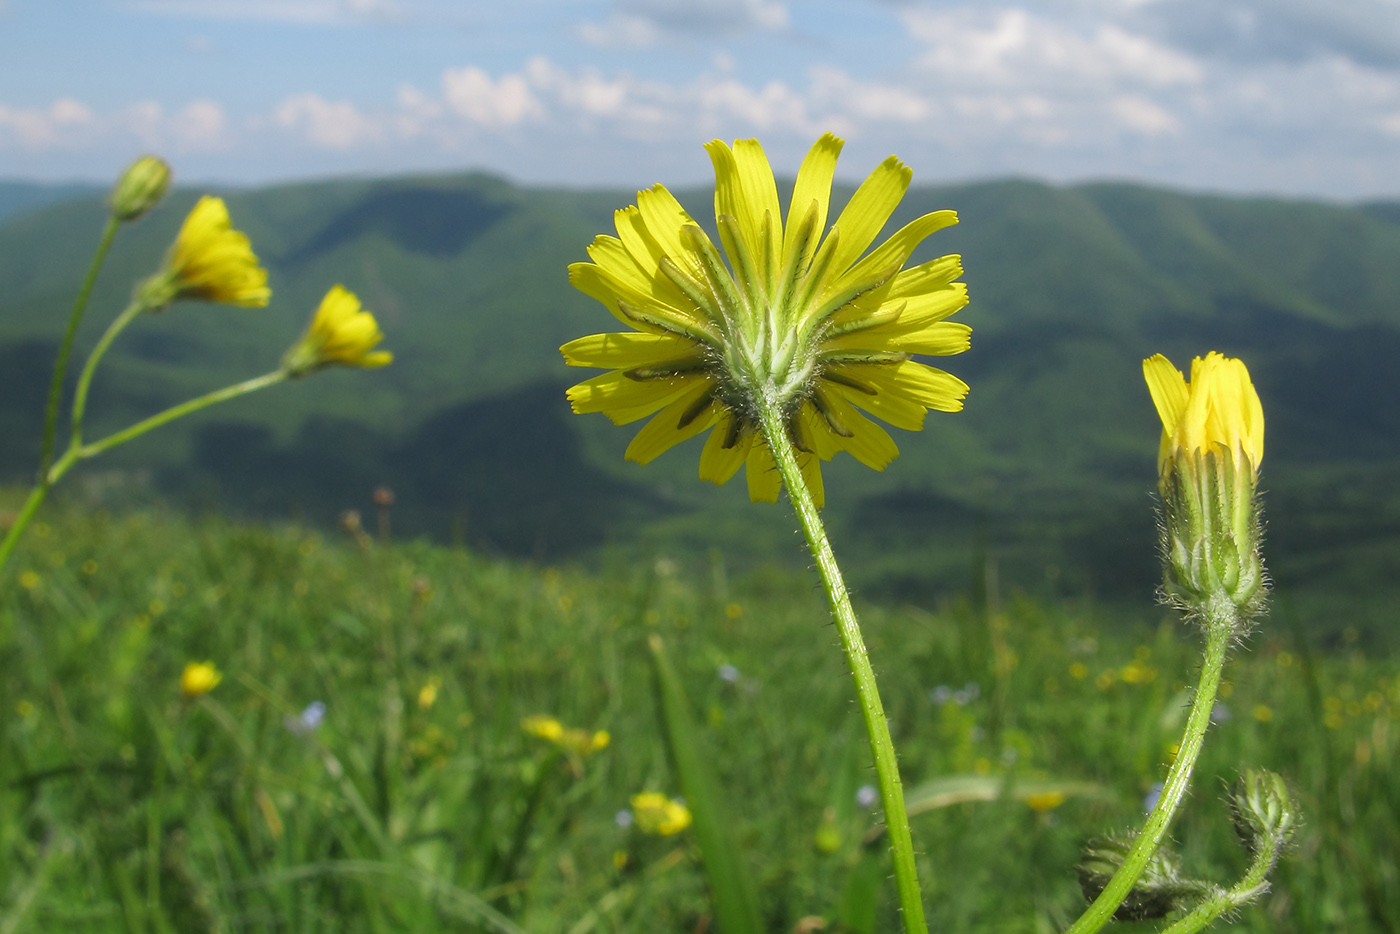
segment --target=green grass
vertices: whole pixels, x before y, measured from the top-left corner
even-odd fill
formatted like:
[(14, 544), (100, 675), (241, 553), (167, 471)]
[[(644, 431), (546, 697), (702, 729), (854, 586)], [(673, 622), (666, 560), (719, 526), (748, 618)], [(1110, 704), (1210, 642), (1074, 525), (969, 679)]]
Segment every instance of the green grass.
[[(148, 513), (117, 515), (59, 505), (31, 529), (0, 585), (0, 932), (675, 931), (705, 931), (710, 908), (692, 836), (645, 837), (614, 818), (638, 790), (679, 794), (658, 716), (646, 639), (661, 635), (690, 701), (769, 931), (789, 931), (803, 918), (867, 918), (847, 897), (889, 875), (879, 847), (860, 844), (875, 822), (854, 796), (872, 778), (849, 682), (814, 576), (772, 566), (657, 560), (592, 570), (536, 566), (417, 543), (362, 546), (291, 525), (266, 528)], [(1055, 778), (1092, 787), (1047, 811), (1013, 798), (930, 809), (912, 820), (934, 931), (1052, 932), (1083, 906), (1073, 869), (1085, 838), (1137, 822), (1144, 792), (1165, 773), (1200, 643), (1143, 596), (1134, 620), (1111, 619), (1102, 607), (994, 593), (986, 601), (920, 606), (859, 604), (909, 787), (948, 776), (997, 776), (1013, 787)], [(1263, 932), (1387, 931), (1400, 924), (1395, 827), (1400, 825), (1400, 678), (1394, 657), (1367, 656), (1357, 636), (1324, 654), (1295, 639), (1286, 596), (1227, 669), (1229, 718), (1212, 730), (1177, 837), (1188, 871), (1229, 885), (1246, 865), (1222, 803), (1223, 784), (1248, 765), (1284, 773), (1302, 804), (1306, 823), (1263, 903), (1240, 914), (1238, 928)], [(574, 761), (519, 729), (521, 718), (540, 712), (612, 737), (607, 749)], [(183, 701), (177, 683), (187, 661), (210, 659), (225, 675), (205, 698)], [(301, 735), (287, 727), (314, 700), (327, 705), (323, 725)], [(884, 884), (874, 906), (874, 930), (894, 929), (892, 885)], [(440, 684), (434, 704), (419, 703), (428, 684)]]

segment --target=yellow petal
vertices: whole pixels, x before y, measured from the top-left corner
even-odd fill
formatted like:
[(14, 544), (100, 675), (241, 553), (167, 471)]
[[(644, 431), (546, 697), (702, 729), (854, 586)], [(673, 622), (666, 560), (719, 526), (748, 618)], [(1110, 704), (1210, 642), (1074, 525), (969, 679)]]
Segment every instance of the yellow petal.
[(723, 443), (729, 432), (731, 424), (735, 416), (730, 412), (720, 416), (718, 423), (707, 440), (701, 454), (699, 465), (699, 478), (720, 485), (725, 484), (746, 461), (753, 438), (752, 434), (743, 434), (732, 448), (724, 448)]
[(688, 226), (696, 226), (695, 222), (675, 198), (664, 186), (657, 185), (652, 188), (638, 192), (637, 205), (648, 230), (660, 246), (665, 255), (695, 279), (703, 281), (703, 272), (692, 252), (686, 245), (682, 230)]
[(896, 276), (888, 299), (904, 298), (946, 287), (963, 273), (960, 254), (949, 254), (903, 270)]
[(897, 445), (883, 428), (866, 418), (839, 394), (823, 388), (818, 390), (823, 396), (824, 403), (830, 406), (835, 416), (844, 427), (852, 433), (850, 437), (837, 437), (839, 444), (862, 464), (881, 472), (899, 453)]
[(1152, 400), (1162, 422), (1165, 434), (1174, 435), (1180, 422), (1188, 400), (1189, 392), (1184, 375), (1161, 353), (1143, 361), (1143, 372)]
[(646, 464), (673, 446), (699, 434), (713, 424), (717, 416), (718, 404), (712, 401), (707, 409), (683, 426), (678, 423), (682, 418), (693, 411), (693, 407), (713, 391), (713, 381), (707, 381), (690, 389), (662, 410), (639, 431), (627, 448), (625, 458), (640, 464)]
[(844, 142), (830, 133), (825, 133), (811, 148), (801, 164), (794, 187), (784, 232), (783, 261), (785, 265), (792, 261), (795, 231), (809, 206), (815, 202), (817, 206), (815, 233), (808, 244), (806, 256), (801, 259), (801, 266), (805, 268), (816, 248), (819, 238), (824, 231), (829, 207), (831, 187), (837, 161)]
[(692, 355), (699, 349), (695, 342), (675, 335), (638, 332), (622, 332), (590, 335), (576, 339), (560, 347), (567, 365), (620, 369), (656, 364), (669, 360)]
[(575, 385), (566, 392), (574, 412), (580, 414), (603, 412), (617, 424), (625, 424), (656, 412), (685, 391), (698, 380), (709, 380), (709, 375), (702, 372), (652, 380), (632, 380), (620, 372), (615, 371), (598, 376)]
[(749, 494), (752, 502), (776, 502), (781, 490), (781, 477), (771, 454), (765, 442), (760, 437), (751, 445), (747, 460), (747, 480)]
[[(901, 429), (916, 431), (921, 430), (927, 410), (925, 406), (913, 402), (901, 395), (884, 391), (865, 393), (844, 385), (827, 383), (832, 392), (854, 405)], [(832, 368), (841, 371), (845, 367)]]
[(963, 408), (962, 402), (969, 388), (965, 382), (950, 374), (914, 361), (907, 361), (891, 366), (855, 364), (849, 368), (858, 373), (857, 377), (876, 387), (882, 394), (896, 395), (928, 408), (946, 412), (957, 412)]
[(840, 233), (830, 269), (839, 276), (860, 257), (875, 239), (902, 198), (912, 178), (912, 171), (892, 155), (879, 165), (856, 191), (834, 225)]
[(686, 311), (691, 317), (699, 319), (704, 316), (684, 293), (661, 271), (660, 260), (667, 255), (666, 248), (653, 235), (637, 207), (630, 206), (615, 212), (615, 223), (620, 239), (638, 268), (648, 276), (652, 293), (669, 306)]
[[(904, 263), (922, 241), (936, 231), (956, 224), (958, 220), (956, 212), (945, 210), (925, 215), (907, 224), (835, 280), (834, 284), (829, 287), (831, 292), (839, 292), (867, 278), (872, 278), (890, 268)], [(844, 228), (842, 234), (843, 246), (846, 235)], [(833, 265), (838, 271), (841, 266)]]

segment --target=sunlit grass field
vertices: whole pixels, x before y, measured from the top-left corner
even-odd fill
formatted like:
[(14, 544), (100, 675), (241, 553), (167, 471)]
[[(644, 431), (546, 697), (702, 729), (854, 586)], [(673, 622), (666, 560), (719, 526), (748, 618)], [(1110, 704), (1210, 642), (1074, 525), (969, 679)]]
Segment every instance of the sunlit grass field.
[[(682, 681), (770, 931), (894, 930), (893, 884), (862, 785), (874, 781), (847, 674), (814, 574), (788, 569), (650, 558), (592, 570), (535, 566), (442, 547), (150, 513), (111, 514), (58, 505), (31, 529), (0, 587), (0, 799), (0, 932), (387, 932), (391, 931), (684, 932), (712, 930), (705, 879), (691, 834), (647, 835), (621, 815), (638, 791), (680, 794), (659, 717), (648, 637), (659, 636)], [(1144, 598), (1134, 619), (1089, 603), (1043, 604), (1008, 591), (927, 606), (873, 606), (857, 597), (910, 794), (933, 931), (1046, 932), (1062, 929), (1084, 905), (1073, 868), (1086, 838), (1139, 823), (1144, 795), (1166, 774), (1200, 653), (1197, 635)], [(1282, 772), (1300, 800), (1306, 822), (1264, 901), (1237, 916), (1239, 929), (1270, 932), (1385, 931), (1400, 928), (1400, 680), (1395, 659), (1353, 641), (1329, 652), (1311, 649), (1283, 594), (1231, 664), (1191, 798), (1174, 833), (1188, 873), (1230, 885), (1246, 865), (1222, 800), (1225, 783), (1246, 765)], [(541, 714), (610, 738), (603, 750), (570, 754), (520, 728), (523, 718)], [(208, 660), (224, 674), (210, 694), (185, 700), (178, 682), (187, 662)], [(997, 800), (958, 803), (955, 788), (994, 788)], [(1046, 781), (1067, 782), (1068, 794), (1017, 794)]]

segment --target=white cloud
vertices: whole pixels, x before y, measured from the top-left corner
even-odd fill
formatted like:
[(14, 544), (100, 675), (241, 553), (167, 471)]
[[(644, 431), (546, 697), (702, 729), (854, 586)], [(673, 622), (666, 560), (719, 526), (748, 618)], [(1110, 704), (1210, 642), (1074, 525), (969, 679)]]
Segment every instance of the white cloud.
[(6, 133), (26, 149), (44, 149), (62, 146), (72, 148), (85, 142), (86, 133), (80, 132), (90, 128), (94, 121), (93, 113), (81, 102), (68, 97), (56, 99), (47, 109), (13, 109), (0, 104), (0, 142), (4, 141)]
[(130, 6), (137, 11), (153, 14), (228, 20), (249, 20), (286, 23), (315, 24), (333, 24), (365, 20), (396, 19), (401, 14), (398, 4), (388, 0), (135, 0)]
[(618, 0), (603, 23), (584, 23), (577, 28), (578, 36), (589, 44), (602, 47), (643, 48), (655, 45), (665, 40), (703, 40), (732, 37), (755, 31), (783, 31), (790, 25), (790, 15), (785, 0)]
[(174, 114), (168, 123), (169, 131), (180, 149), (203, 151), (225, 148), (231, 141), (227, 135), (227, 119), (221, 104), (207, 99), (199, 99), (189, 103)]
[(543, 117), (543, 108), (531, 90), (524, 76), (516, 74), (505, 75), (495, 81), (483, 70), (473, 65), (458, 69), (448, 69), (443, 73), (442, 83), (447, 104), (457, 114), (486, 127), (513, 126)]
[(382, 135), (377, 122), (361, 113), (354, 105), (347, 101), (328, 101), (316, 93), (306, 92), (286, 99), (275, 109), (273, 117), (275, 123), (285, 129), (298, 132), (315, 145), (330, 149), (347, 149), (368, 141), (376, 140)]
[(926, 46), (916, 65), (961, 84), (978, 83), (1003, 86), (1028, 85), (1066, 89), (1100, 86), (1109, 81), (1151, 87), (1197, 84), (1204, 75), (1201, 65), (1185, 54), (1114, 25), (1098, 25), (1087, 36), (1057, 21), (1033, 15), (1022, 9), (1004, 9), (991, 13), (963, 8), (949, 11), (911, 10), (902, 16), (910, 35)]
[(1140, 96), (1126, 95), (1114, 99), (1109, 107), (1121, 126), (1146, 136), (1152, 137), (1179, 132), (1181, 124), (1177, 118), (1154, 102)]

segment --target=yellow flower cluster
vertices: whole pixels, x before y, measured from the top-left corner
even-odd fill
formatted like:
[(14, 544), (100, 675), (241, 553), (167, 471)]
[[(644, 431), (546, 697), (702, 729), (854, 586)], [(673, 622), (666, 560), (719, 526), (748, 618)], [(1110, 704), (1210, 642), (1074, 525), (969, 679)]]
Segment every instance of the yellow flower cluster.
[(558, 719), (545, 715), (533, 715), (522, 720), (521, 727), (526, 733), (552, 743), (565, 752), (585, 757), (606, 748), (610, 742), (610, 733), (602, 730), (591, 732), (578, 728), (566, 728)]
[(674, 835), (686, 829), (692, 822), (692, 814), (682, 801), (670, 798), (658, 792), (644, 792), (631, 796), (631, 801), (633, 816), (636, 826), (645, 833), (661, 835)]

